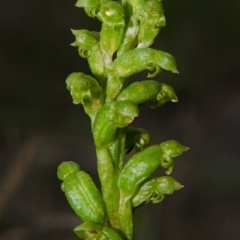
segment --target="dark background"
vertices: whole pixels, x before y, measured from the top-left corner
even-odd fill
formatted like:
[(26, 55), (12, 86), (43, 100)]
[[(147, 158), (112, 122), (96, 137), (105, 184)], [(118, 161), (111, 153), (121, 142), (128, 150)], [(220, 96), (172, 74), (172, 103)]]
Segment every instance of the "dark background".
[[(153, 144), (173, 138), (192, 149), (176, 159), (173, 175), (186, 187), (166, 198), (164, 202), (158, 205), (147, 205), (135, 211), (135, 228), (136, 240), (152, 239), (171, 240), (240, 240), (240, 140), (240, 60), (240, 1), (202, 0), (164, 0), (168, 27), (162, 29), (153, 47), (169, 52), (176, 58), (180, 75), (165, 72), (157, 76), (157, 80), (170, 84), (174, 87), (180, 100), (178, 104), (169, 103), (156, 110), (152, 110), (147, 106), (141, 108), (141, 116), (134, 122), (134, 126), (145, 128), (153, 135)], [(83, 10), (74, 7), (75, 1), (38, 0), (24, 1), (10, 0), (6, 1), (0, 0), (0, 240), (36, 240), (45, 239), (72, 240), (77, 239), (71, 229), (81, 223), (70, 208), (60, 188), (60, 182), (56, 176), (56, 168), (63, 160), (73, 160), (79, 162), (84, 170), (89, 171), (97, 183), (95, 151), (90, 130), (90, 123), (81, 106), (73, 105), (69, 94), (65, 87), (65, 79), (71, 72), (80, 71), (90, 74), (87, 61), (78, 57), (77, 49), (68, 45), (75, 40), (69, 28), (78, 29), (100, 30), (100, 23), (95, 19), (88, 18)], [(146, 79), (146, 72), (136, 75), (133, 80)]]

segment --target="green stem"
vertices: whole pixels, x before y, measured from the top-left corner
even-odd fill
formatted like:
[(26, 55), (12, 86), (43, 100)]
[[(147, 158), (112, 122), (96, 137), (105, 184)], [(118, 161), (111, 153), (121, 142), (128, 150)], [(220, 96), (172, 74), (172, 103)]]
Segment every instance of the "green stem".
[(130, 200), (130, 198), (125, 196), (123, 192), (121, 190), (120, 194), (120, 198), (119, 213), (118, 211), (119, 216), (120, 224), (122, 231), (127, 239), (128, 240), (133, 240), (133, 229), (132, 212), (132, 208)]
[(118, 213), (119, 195), (119, 191), (117, 186), (117, 182), (115, 176), (115, 172), (111, 156), (109, 150), (105, 149), (97, 149), (97, 156), (98, 162), (97, 160), (98, 170), (99, 176), (102, 187), (102, 193), (104, 201), (105, 202), (109, 218), (110, 223), (113, 228), (117, 230), (121, 230), (118, 218)]
[(111, 154), (112, 159), (114, 166), (116, 177), (118, 177), (119, 173), (121, 170), (123, 165), (123, 161), (125, 156), (125, 144), (126, 132), (126, 128), (122, 129), (118, 129), (118, 137), (117, 139), (109, 149)]
[[(133, 238), (133, 230), (132, 213), (132, 209), (129, 197), (126, 197), (122, 192), (118, 192), (120, 191), (117, 185), (116, 186), (115, 191), (118, 195), (118, 203), (119, 203), (117, 211), (118, 216), (118, 223), (122, 233), (127, 240), (132, 240)], [(123, 129), (119, 129), (118, 135), (118, 139), (115, 142), (111, 147), (111, 152), (113, 163), (115, 167), (115, 177), (116, 183), (123, 166), (123, 162), (125, 155), (126, 150), (125, 146), (126, 132), (127, 127)]]
[[(112, 146), (108, 149), (100, 148), (102, 149), (97, 149), (98, 167), (99, 176), (102, 187), (102, 191), (104, 202), (105, 202), (109, 218), (109, 222), (114, 229), (120, 232), (125, 236), (127, 240), (132, 240), (132, 212), (131, 207), (129, 201), (125, 202), (120, 200), (120, 193), (119, 189), (117, 185), (117, 180), (123, 165), (123, 161), (125, 154), (125, 141), (126, 129), (119, 129), (118, 133), (118, 137)], [(121, 203), (121, 206), (118, 204)]]

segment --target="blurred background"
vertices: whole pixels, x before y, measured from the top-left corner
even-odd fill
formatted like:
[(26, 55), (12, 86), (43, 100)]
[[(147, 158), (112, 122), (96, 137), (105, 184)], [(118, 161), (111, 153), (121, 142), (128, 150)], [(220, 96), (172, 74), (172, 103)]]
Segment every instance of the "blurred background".
[[(95, 154), (89, 119), (84, 112), (82, 106), (73, 104), (70, 95), (65, 86), (65, 78), (74, 71), (81, 71), (90, 74), (87, 61), (78, 56), (77, 49), (69, 46), (75, 40), (69, 29), (86, 29), (99, 31), (101, 26), (98, 20), (87, 17), (83, 10), (74, 7), (75, 1), (60, 1), (52, 0), (32, 1), (0, 0), (0, 240), (53, 240), (77, 240), (72, 229), (81, 223), (70, 208), (60, 187), (60, 182), (56, 176), (56, 168), (63, 160), (73, 160), (79, 162), (82, 168), (89, 172), (98, 185)], [(240, 111), (240, 1), (236, 0), (227, 1), (165, 0), (164, 4), (166, 13), (167, 27), (162, 29), (153, 47), (169, 52), (176, 58), (180, 75), (163, 72), (155, 78), (161, 82), (168, 83), (174, 87), (179, 97), (179, 104), (169, 103), (156, 110), (151, 110), (148, 105), (140, 108), (141, 114), (132, 125), (144, 128), (152, 134), (154, 144), (174, 138), (192, 149), (176, 159), (173, 174), (185, 187), (180, 191), (168, 196), (161, 204), (155, 205), (150, 204), (135, 210), (134, 221), (136, 240), (156, 239), (167, 240), (230, 240), (240, 239)], [(132, 81), (146, 79), (147, 72), (133, 76)], [(159, 170), (158, 175), (164, 173)]]

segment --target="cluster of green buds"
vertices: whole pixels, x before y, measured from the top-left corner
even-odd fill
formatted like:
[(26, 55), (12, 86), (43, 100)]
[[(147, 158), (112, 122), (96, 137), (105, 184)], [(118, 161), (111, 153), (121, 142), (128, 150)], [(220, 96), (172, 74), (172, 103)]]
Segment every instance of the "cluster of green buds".
[[(177, 102), (178, 98), (173, 88), (166, 84), (152, 79), (137, 81), (129, 84), (129, 77), (142, 71), (149, 71), (147, 78), (153, 78), (164, 69), (178, 74), (175, 59), (169, 53), (148, 47), (153, 43), (161, 28), (166, 25), (163, 6), (160, 0), (124, 0), (120, 1), (104, 0), (78, 0), (76, 6), (85, 10), (86, 14), (90, 17), (96, 18), (103, 24), (100, 32), (85, 30), (71, 30), (76, 39), (71, 45), (78, 48), (79, 55), (88, 61), (92, 76), (79, 72), (71, 73), (66, 80), (67, 88), (70, 92), (74, 104), (81, 104), (91, 120), (91, 125), (96, 151), (98, 172), (101, 185), (101, 189), (97, 188), (89, 174), (83, 171), (77, 163), (70, 161), (63, 162), (58, 168), (57, 174), (59, 179), (63, 181), (62, 188), (71, 207), (83, 222), (73, 230), (79, 238), (89, 240), (133, 240), (133, 229), (132, 214), (134, 209), (149, 202), (156, 203), (162, 202), (165, 196), (183, 187), (177, 180), (169, 176), (173, 169), (173, 159), (189, 149), (172, 139), (159, 144), (152, 144), (150, 134), (142, 128), (134, 128), (130, 125), (139, 114), (139, 106), (149, 103), (151, 108), (157, 108), (167, 102)], [(166, 176), (153, 177), (153, 175), (160, 168), (166, 169)], [(131, 157), (126, 161), (126, 155), (134, 149)]]

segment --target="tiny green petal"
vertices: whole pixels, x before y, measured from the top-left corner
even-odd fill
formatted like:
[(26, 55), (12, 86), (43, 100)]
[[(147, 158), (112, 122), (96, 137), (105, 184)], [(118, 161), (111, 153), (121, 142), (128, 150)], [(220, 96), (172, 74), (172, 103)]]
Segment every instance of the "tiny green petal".
[(174, 191), (179, 190), (184, 187), (184, 186), (177, 181), (177, 180), (172, 177), (168, 176), (162, 176), (164, 177), (160, 177), (153, 180), (154, 184), (154, 187), (158, 189), (158, 191), (164, 194), (172, 194)]
[(72, 161), (65, 161), (67, 162), (62, 162), (58, 167), (57, 171), (57, 175), (59, 179), (64, 181), (70, 174), (78, 173), (76, 172), (80, 171), (80, 166), (76, 163)]
[(75, 30), (71, 29), (71, 30), (73, 34), (76, 38), (76, 40), (72, 45), (72, 46), (76, 46), (83, 50), (87, 51), (91, 51), (93, 46), (93, 45), (97, 43), (97, 40), (95, 34), (92, 32), (84, 29), (80, 30)]
[(129, 151), (134, 147), (136, 151), (140, 151), (144, 149), (143, 148), (149, 145), (151, 141), (151, 137), (149, 133), (145, 130), (140, 128), (136, 128), (130, 127), (127, 129), (126, 138), (126, 150)]
[(156, 64), (158, 64), (162, 69), (171, 71), (171, 72), (175, 73), (179, 73), (176, 66), (176, 62), (173, 56), (165, 52), (158, 50), (160, 51), (156, 51), (155, 58)]
[(169, 101), (174, 102), (178, 102), (178, 98), (176, 94), (174, 89), (170, 86), (166, 84), (161, 84), (161, 89), (158, 94), (155, 101), (152, 103), (151, 108), (156, 108), (163, 105), (164, 104)]
[(72, 30), (72, 32), (75, 36), (76, 37), (76, 41), (70, 45), (78, 48), (79, 55), (84, 58), (87, 58), (89, 65), (90, 69), (100, 82), (101, 84), (104, 78), (104, 65), (103, 56), (99, 42), (99, 40), (100, 36), (98, 32), (89, 31), (84, 29), (82, 30)]
[(164, 200), (165, 196), (163, 195), (168, 194), (172, 194), (174, 191), (179, 190), (183, 187), (178, 181), (171, 177), (167, 176), (163, 176), (149, 181), (143, 184), (138, 191), (134, 196), (132, 199), (132, 203), (134, 207), (136, 207), (144, 203), (148, 203), (150, 202), (154, 203), (158, 203)]
[(170, 157), (176, 157), (180, 155), (184, 152), (190, 149), (189, 148), (189, 147), (184, 146), (178, 142), (174, 140), (169, 140), (169, 141), (162, 143), (159, 145), (162, 150), (164, 153), (166, 155)]

